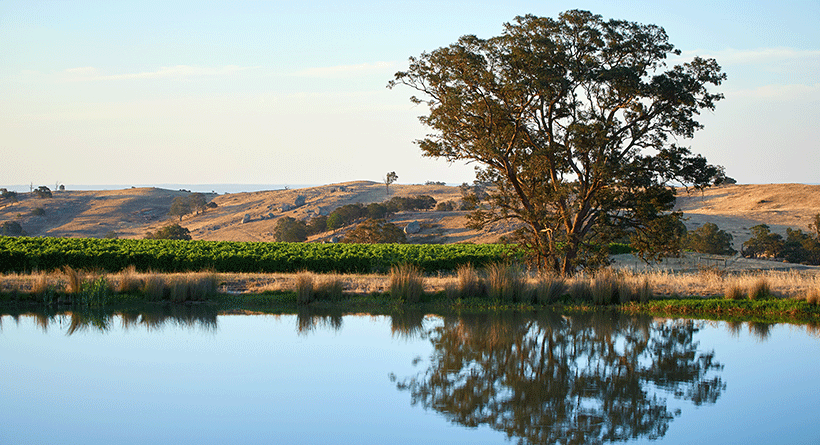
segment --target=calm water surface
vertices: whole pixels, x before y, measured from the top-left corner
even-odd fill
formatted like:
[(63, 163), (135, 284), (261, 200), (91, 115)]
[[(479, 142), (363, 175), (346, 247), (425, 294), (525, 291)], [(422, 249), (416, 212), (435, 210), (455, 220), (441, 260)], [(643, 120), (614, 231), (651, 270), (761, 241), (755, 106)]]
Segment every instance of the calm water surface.
[(605, 314), (563, 316), (552, 313), (439, 317), (407, 312), (392, 316), (222, 315), (185, 311), (178, 313), (0, 315), (0, 444), (227, 443), (409, 443), (554, 443), (591, 444), (617, 442), (636, 443), (820, 443), (820, 375), (820, 340), (815, 327), (675, 320)]

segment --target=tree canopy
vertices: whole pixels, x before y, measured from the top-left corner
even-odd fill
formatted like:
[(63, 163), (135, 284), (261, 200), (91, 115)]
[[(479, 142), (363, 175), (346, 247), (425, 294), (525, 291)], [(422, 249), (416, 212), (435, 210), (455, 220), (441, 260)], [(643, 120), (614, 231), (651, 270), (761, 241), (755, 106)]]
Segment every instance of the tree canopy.
[(644, 230), (659, 218), (681, 219), (680, 213), (672, 213), (675, 197), (673, 183), (700, 188), (721, 180), (722, 170), (675, 142), (692, 136), (702, 126), (696, 119), (701, 110), (712, 110), (723, 95), (710, 92), (706, 87), (719, 85), (725, 77), (716, 61), (698, 57), (670, 68), (664, 63), (668, 55), (680, 55), (661, 27), (619, 20), (606, 20), (587, 11), (571, 10), (554, 19), (525, 15), (505, 25), (502, 35), (485, 40), (468, 34), (453, 44), (410, 59), (409, 69), (397, 73), (388, 86), (405, 85), (421, 93), (410, 100), (427, 106), (429, 113), (419, 120), (434, 131), (418, 143), (425, 156), (477, 163), (477, 181), (489, 184), (487, 198), (472, 212), (472, 225), (478, 228), (499, 220), (512, 218), (524, 223), (518, 239), (530, 248), (539, 264), (566, 273), (605, 261), (606, 241)]

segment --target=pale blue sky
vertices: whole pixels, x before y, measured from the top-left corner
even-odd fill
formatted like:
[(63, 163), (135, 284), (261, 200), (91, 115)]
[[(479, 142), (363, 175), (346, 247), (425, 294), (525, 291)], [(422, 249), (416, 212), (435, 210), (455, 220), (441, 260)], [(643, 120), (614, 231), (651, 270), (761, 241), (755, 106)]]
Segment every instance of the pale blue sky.
[(714, 56), (730, 78), (719, 88), (726, 96), (714, 112), (701, 116), (706, 128), (686, 143), (742, 183), (796, 182), (820, 183), (820, 1), (741, 2), (719, 1), (662, 2), (652, 1), (492, 1), (296, 2), (118, 1), (0, 1), (0, 187), (15, 184), (116, 184), (209, 183), (318, 184), (362, 179), (379, 180), (389, 171), (397, 171), (400, 183), (419, 183), (430, 180), (458, 183), (474, 180), (473, 167), (423, 157), (413, 141), (427, 132), (416, 119), (424, 110), (409, 103), (410, 89), (385, 87), (395, 72), (405, 68), (408, 57), (448, 45), (465, 33), (487, 38), (501, 33), (503, 23), (526, 13), (554, 17), (566, 9), (586, 9), (602, 16), (664, 26), (672, 43), (686, 55)]

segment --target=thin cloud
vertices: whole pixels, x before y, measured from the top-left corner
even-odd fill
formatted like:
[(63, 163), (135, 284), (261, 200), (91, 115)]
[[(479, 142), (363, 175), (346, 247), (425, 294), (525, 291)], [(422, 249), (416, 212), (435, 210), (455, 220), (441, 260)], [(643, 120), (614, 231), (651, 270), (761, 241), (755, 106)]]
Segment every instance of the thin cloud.
[(789, 85), (766, 85), (751, 89), (729, 91), (725, 93), (727, 98), (743, 98), (763, 100), (779, 102), (804, 103), (815, 103), (820, 100), (820, 82), (812, 85), (793, 84)]
[(293, 73), (293, 76), (301, 77), (324, 78), (340, 78), (365, 75), (369, 73), (378, 73), (397, 67), (397, 62), (376, 62), (374, 63), (366, 63), (354, 65), (344, 65), (325, 67), (316, 67), (310, 68)]
[(775, 47), (771, 48), (762, 48), (747, 50), (741, 50), (730, 48), (718, 51), (705, 51), (701, 50), (691, 51), (683, 51), (680, 57), (686, 59), (690, 59), (697, 55), (703, 57), (714, 58), (722, 65), (739, 65), (769, 63), (792, 61), (812, 61), (816, 63), (820, 62), (820, 50), (803, 50), (786, 47)]
[(73, 81), (99, 81), (122, 80), (161, 79), (184, 79), (196, 77), (231, 75), (251, 68), (231, 65), (219, 68), (200, 67), (184, 65), (179, 65), (171, 67), (162, 67), (153, 71), (146, 71), (134, 73), (112, 74), (103, 74), (93, 67), (83, 67), (67, 69), (63, 72), (66, 80)]

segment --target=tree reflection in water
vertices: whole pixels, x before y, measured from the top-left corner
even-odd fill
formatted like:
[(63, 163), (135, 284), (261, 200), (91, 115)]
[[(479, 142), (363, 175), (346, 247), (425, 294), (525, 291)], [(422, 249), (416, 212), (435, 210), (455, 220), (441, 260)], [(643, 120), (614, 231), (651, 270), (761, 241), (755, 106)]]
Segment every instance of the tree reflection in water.
[(714, 353), (699, 351), (694, 337), (702, 323), (689, 320), (668, 321), (639, 316), (626, 316), (613, 313), (597, 313), (566, 316), (547, 312), (536, 317), (475, 315), (444, 319), (443, 324), (430, 330), (428, 334), (434, 349), (428, 369), (397, 383), (398, 388), (412, 393), (412, 403), (437, 411), (453, 422), (471, 427), (487, 425), (525, 443), (591, 444), (626, 440), (639, 437), (658, 438), (665, 434), (671, 421), (679, 412), (669, 412), (665, 397), (670, 394), (698, 405), (714, 403), (726, 386), (718, 374), (722, 367), (714, 358)]

